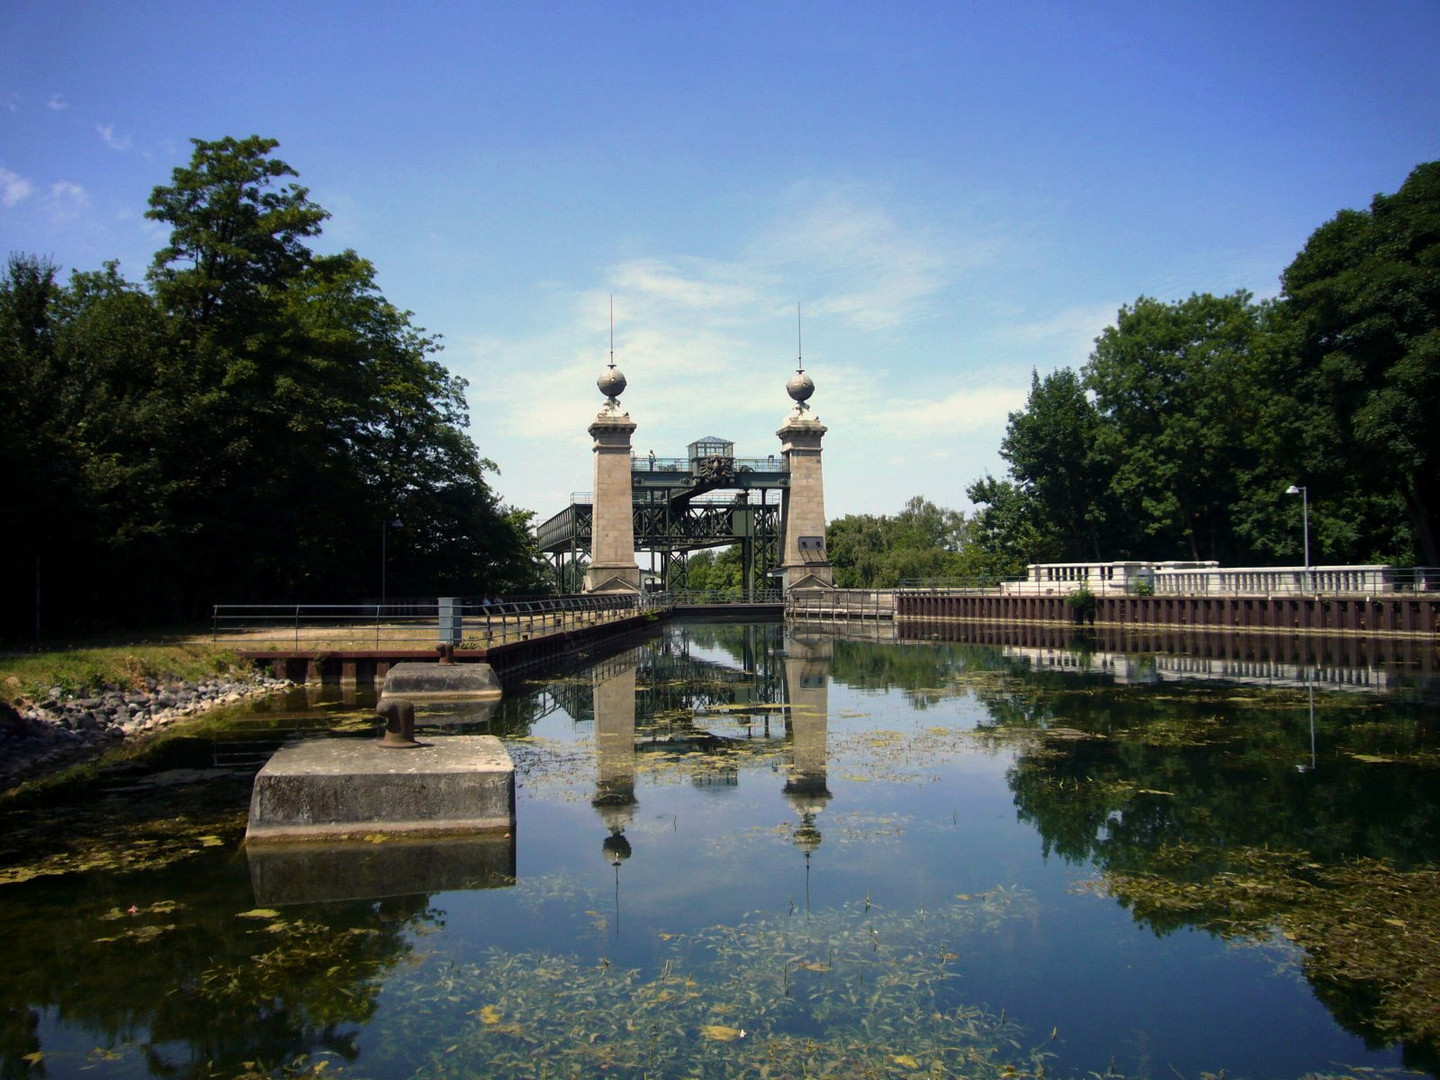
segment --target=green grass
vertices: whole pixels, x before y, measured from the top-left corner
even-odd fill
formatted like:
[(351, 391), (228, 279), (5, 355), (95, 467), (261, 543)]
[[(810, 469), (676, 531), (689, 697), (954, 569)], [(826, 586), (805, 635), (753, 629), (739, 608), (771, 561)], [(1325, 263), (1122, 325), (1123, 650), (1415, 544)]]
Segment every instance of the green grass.
[(217, 675), (248, 674), (253, 665), (237, 656), (233, 650), (218, 648), (208, 643), (178, 641), (174, 642), (110, 645), (16, 654), (0, 654), (0, 700), (43, 699), (56, 686), (66, 693), (82, 696), (101, 690), (107, 683), (130, 689), (144, 689), (144, 679), (201, 681)]

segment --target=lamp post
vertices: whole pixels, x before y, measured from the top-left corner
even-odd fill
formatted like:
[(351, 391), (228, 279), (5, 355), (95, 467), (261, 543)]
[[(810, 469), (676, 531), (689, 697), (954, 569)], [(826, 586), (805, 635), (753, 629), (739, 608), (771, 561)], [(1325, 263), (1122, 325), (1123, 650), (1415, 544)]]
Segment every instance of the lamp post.
[(1285, 492), (1290, 495), (1299, 494), (1302, 498), (1302, 514), (1305, 572), (1307, 588), (1313, 591), (1313, 580), (1311, 580), (1309, 539), (1308, 532), (1308, 487), (1292, 484)]
[(385, 608), (387, 597), (387, 538), (389, 529), (401, 527), (403, 523), (397, 518), (392, 519), (386, 518), (382, 520), (381, 580), (380, 601), (381, 612)]

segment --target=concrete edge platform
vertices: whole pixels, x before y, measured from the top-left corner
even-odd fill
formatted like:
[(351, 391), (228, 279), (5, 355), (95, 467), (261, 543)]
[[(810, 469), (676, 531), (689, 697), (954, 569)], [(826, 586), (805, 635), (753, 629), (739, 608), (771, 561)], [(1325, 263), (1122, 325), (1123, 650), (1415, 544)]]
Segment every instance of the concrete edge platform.
[(407, 661), (392, 666), (385, 676), (383, 690), (385, 696), (402, 697), (418, 702), (444, 700), (469, 699), (473, 700), (498, 699), (502, 696), (502, 689), (493, 668), (487, 663), (443, 664), (438, 662), (419, 662)]
[(492, 736), (439, 736), (411, 749), (384, 749), (374, 739), (316, 738), (291, 743), (275, 753), (255, 777), (246, 836), (246, 845), (360, 839), (394, 834), (414, 837), (511, 832), (515, 821), (514, 765), (500, 740)]

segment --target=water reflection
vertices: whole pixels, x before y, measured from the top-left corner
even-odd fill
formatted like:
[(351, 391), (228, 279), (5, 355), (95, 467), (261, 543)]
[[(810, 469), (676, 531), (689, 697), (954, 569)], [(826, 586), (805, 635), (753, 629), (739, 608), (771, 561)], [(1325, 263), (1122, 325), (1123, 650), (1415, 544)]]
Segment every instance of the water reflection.
[[(590, 716), (595, 732), (597, 779), (591, 802), (607, 831), (601, 851), (616, 868), (634, 852), (625, 831), (635, 818), (637, 760), (643, 757), (651, 769), (659, 762), (686, 769), (692, 784), (703, 787), (738, 787), (743, 761), (775, 752), (777, 737), (771, 720), (782, 718), (785, 755), (783, 793), (798, 819), (794, 840), (808, 859), (823, 840), (815, 819), (832, 797), (827, 785), (828, 686), (833, 650), (830, 637), (807, 634), (785, 634), (778, 625), (749, 625), (718, 635), (684, 628), (649, 647), (626, 649), (591, 668)], [(738, 666), (697, 654), (721, 641), (733, 648)], [(743, 736), (717, 734), (706, 724), (717, 719), (743, 728)], [(583, 699), (569, 695), (577, 713), (583, 716)], [(557, 702), (566, 695), (557, 687), (550, 692)], [(645, 720), (637, 729), (637, 708)]]
[(787, 713), (787, 731), (791, 746), (791, 760), (783, 792), (801, 821), (794, 834), (794, 840), (805, 856), (805, 906), (808, 911), (811, 903), (810, 886), (811, 857), (823, 840), (815, 819), (833, 797), (828, 787), (828, 751), (829, 679), (833, 656), (833, 646), (830, 638), (793, 631), (787, 635), (784, 665), (786, 694), (790, 707)]
[(513, 833), (502, 836), (431, 838), (388, 838), (382, 843), (363, 842), (337, 843), (309, 842), (255, 846), (245, 849), (256, 904), (270, 906), (387, 898), (450, 891), (511, 887), (515, 883), (516, 849)]
[[(311, 850), (286, 866), (243, 856), (248, 776), (236, 750), (364, 719), (364, 693), (237, 713), (227, 731), (0, 820), (0, 1063), (4, 1076), (238, 1075), (252, 1062), (300, 1071), (324, 1059), (357, 1075), (796, 1075), (817, 1060), (835, 1076), (912, 1076), (927, 1069), (994, 1077), (1156, 1071), (1300, 1076), (1340, 1060), (1382, 1067), (1398, 1052), (1365, 1057), (1354, 1031), (1370, 1045), (1402, 1047), (1406, 1062), (1440, 1074), (1440, 738), (1423, 660), (1356, 655), (1127, 654), (1100, 639), (884, 643), (833, 636), (818, 627), (673, 625), (520, 691), (483, 714), (419, 718), (434, 738), (449, 730), (509, 737), (517, 757), (555, 770), (546, 788), (537, 770), (523, 790), (522, 819), (511, 843)], [(1165, 1033), (1151, 1010), (1184, 994), (1215, 1011)], [(1251, 1046), (1229, 1000), (1257, 987)], [(1281, 973), (1212, 941), (1249, 945)], [(1149, 1040), (1145, 1053), (1123, 1057), (1134, 1031)], [(806, 875), (803, 911), (793, 891), (802, 854)]]

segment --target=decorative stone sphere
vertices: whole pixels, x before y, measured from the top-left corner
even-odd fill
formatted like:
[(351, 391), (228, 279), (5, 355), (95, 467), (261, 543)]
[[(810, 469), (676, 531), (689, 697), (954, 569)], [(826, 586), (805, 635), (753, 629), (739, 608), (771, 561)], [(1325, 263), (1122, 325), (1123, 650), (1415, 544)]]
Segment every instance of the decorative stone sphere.
[(601, 392), (608, 398), (617, 399), (627, 386), (627, 381), (619, 369), (612, 365), (604, 370), (597, 380), (597, 385)]
[(804, 403), (813, 395), (815, 388), (814, 380), (803, 371), (797, 371), (788, 382), (786, 388), (790, 397), (798, 403)]

